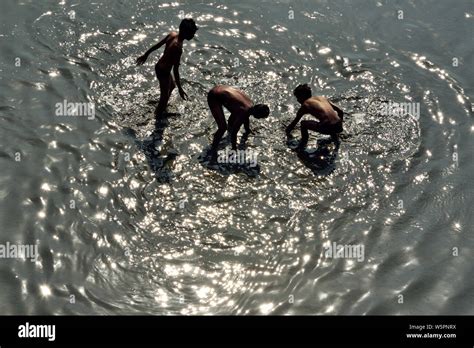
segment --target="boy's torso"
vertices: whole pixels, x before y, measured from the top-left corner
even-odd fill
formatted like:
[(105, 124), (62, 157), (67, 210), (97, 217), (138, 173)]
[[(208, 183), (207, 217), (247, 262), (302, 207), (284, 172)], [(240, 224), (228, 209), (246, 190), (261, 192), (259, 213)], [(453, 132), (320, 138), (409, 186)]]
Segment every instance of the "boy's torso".
[(157, 66), (161, 69), (171, 70), (173, 66), (179, 64), (182, 52), (182, 42), (180, 42), (178, 38), (178, 34), (173, 32), (170, 35), (169, 39), (167, 40), (165, 50), (162, 56), (158, 61)]

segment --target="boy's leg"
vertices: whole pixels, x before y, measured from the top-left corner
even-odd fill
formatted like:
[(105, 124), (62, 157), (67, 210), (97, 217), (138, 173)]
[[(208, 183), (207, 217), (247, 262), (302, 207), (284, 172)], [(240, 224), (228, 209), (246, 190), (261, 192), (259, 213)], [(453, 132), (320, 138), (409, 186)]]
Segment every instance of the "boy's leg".
[(318, 129), (318, 125), (319, 123), (315, 121), (303, 121), (300, 123), (301, 129), (301, 140), (298, 147), (299, 149), (303, 149), (306, 147), (309, 137), (309, 130), (315, 131), (319, 131)]
[(176, 86), (174, 79), (171, 75), (170, 73), (170, 81), (169, 86), (170, 84), (169, 91), (169, 97), (168, 97), (169, 99), (171, 95)]
[(214, 133), (213, 141), (211, 147), (212, 160), (215, 160), (217, 157), (217, 150), (219, 143), (227, 128), (225, 117), (222, 106), (215, 98), (214, 99), (211, 94), (208, 97), (208, 101), (209, 107), (214, 118), (218, 126), (218, 130)]
[(339, 144), (339, 134), (343, 131), (342, 122), (343, 116), (340, 116), (341, 120), (341, 122), (335, 125), (331, 126), (326, 129), (323, 129), (322, 132), (324, 134), (328, 134), (331, 136), (331, 140), (337, 145)]
[(158, 105), (156, 108), (155, 112), (155, 116), (157, 120), (161, 118), (166, 109), (170, 95), (170, 81), (171, 75), (169, 74), (165, 76), (159, 76), (158, 78), (160, 85), (160, 97)]
[(337, 145), (339, 142), (339, 133), (342, 132), (342, 123), (335, 125), (323, 125), (318, 122), (314, 121), (302, 121), (301, 124), (302, 139), (300, 147), (305, 147), (309, 137), (308, 130), (316, 131), (318, 133), (331, 136), (331, 140)]
[(344, 112), (338, 108), (337, 113), (340, 119), (340, 123), (338, 124), (334, 127), (336, 129), (332, 129), (331, 134), (331, 140), (338, 146), (340, 142), (339, 139), (339, 133), (343, 132)]

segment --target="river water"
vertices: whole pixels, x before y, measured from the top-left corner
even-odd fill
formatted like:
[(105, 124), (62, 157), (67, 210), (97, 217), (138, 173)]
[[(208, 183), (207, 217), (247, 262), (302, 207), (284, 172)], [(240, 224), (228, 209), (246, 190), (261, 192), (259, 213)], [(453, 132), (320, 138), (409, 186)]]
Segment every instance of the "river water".
[[(474, 192), (472, 84), (474, 60), (473, 30), (474, 2), (470, 1), (213, 1), (21, 1), (5, 0), (0, 4), (0, 161), (0, 244), (35, 245), (39, 253), (36, 259), (4, 258), (0, 260), (0, 314), (474, 314), (473, 218)], [(216, 128), (207, 106), (206, 92), (218, 83), (240, 87), (256, 102), (267, 102), (272, 112), (268, 119), (250, 121), (255, 134), (249, 137), (246, 148), (258, 154), (258, 166), (209, 166), (202, 158)], [(310, 83), (314, 94), (328, 97), (345, 109), (345, 129), (339, 149), (324, 143), (325, 136), (311, 134), (309, 155), (299, 157), (288, 145), (283, 131), (299, 107), (291, 92), (298, 83)], [(145, 65), (137, 68), (133, 61), (171, 30), (176, 30), (182, 17), (193, 17), (200, 28), (194, 40), (185, 43), (180, 72), (189, 101), (182, 101), (175, 90), (168, 110), (171, 114), (162, 128), (154, 129), (153, 108), (160, 94), (153, 67), (162, 51), (153, 54)], [(56, 116), (57, 103), (95, 103), (95, 117)], [(417, 104), (420, 111), (388, 115), (382, 111), (388, 102)], [(359, 246), (360, 257), (337, 257), (326, 252), (334, 246)]]

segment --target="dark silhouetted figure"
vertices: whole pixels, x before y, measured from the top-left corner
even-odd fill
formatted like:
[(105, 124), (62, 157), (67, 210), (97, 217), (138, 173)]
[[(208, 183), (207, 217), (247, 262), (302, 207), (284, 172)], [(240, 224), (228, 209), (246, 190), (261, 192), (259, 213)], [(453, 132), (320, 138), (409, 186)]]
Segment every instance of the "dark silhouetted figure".
[[(208, 94), (208, 103), (212, 114), (217, 124), (218, 129), (214, 135), (213, 141), (211, 147), (211, 162), (215, 162), (217, 158), (217, 151), (219, 143), (227, 129), (231, 139), (232, 149), (236, 151), (237, 145), (237, 135), (242, 125), (244, 125), (245, 129), (244, 139), (246, 139), (251, 132), (249, 119), (251, 115), (257, 118), (264, 118), (268, 117), (270, 111), (268, 106), (264, 104), (260, 104), (254, 105), (251, 99), (241, 91), (235, 88), (229, 86), (219, 85), (210, 90)], [(231, 114), (227, 122), (224, 114), (223, 107), (230, 111)]]
[(304, 115), (309, 114), (315, 117), (318, 121), (301, 121), (301, 140), (298, 147), (298, 150), (305, 150), (309, 136), (309, 130), (315, 131), (326, 135), (330, 135), (332, 140), (337, 144), (339, 141), (339, 135), (343, 130), (343, 112), (341, 109), (324, 97), (319, 96), (313, 97), (311, 89), (307, 84), (300, 85), (294, 90), (294, 94), (301, 106), (294, 120), (290, 123), (286, 129), (286, 133), (289, 137), (293, 129)]
[[(198, 29), (193, 19), (183, 19), (179, 28), (179, 33), (173, 32), (169, 33), (165, 38), (151, 48), (142, 56), (136, 60), (137, 65), (141, 65), (145, 63), (149, 55), (154, 51), (166, 44), (165, 50), (155, 67), (156, 76), (160, 84), (160, 99), (155, 111), (155, 116), (158, 121), (161, 118), (166, 109), (172, 91), (177, 85), (180, 96), (186, 101), (187, 95), (182, 88), (180, 78), (179, 71), (180, 59), (183, 51), (182, 48), (184, 40), (191, 40)], [(175, 80), (171, 74), (172, 69)]]

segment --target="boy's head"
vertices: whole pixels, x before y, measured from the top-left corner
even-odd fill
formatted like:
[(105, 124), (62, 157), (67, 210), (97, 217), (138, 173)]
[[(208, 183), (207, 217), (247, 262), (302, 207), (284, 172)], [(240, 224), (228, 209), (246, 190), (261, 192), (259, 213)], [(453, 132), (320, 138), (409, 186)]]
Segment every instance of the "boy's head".
[(187, 40), (191, 40), (194, 36), (196, 32), (198, 29), (194, 20), (190, 18), (186, 18), (181, 21), (179, 28), (179, 33), (183, 38)]
[(256, 118), (260, 119), (262, 118), (266, 118), (269, 116), (270, 110), (268, 106), (264, 104), (258, 104), (254, 106), (249, 110), (251, 115), (252, 115)]
[(295, 97), (297, 98), (298, 102), (302, 104), (303, 102), (312, 97), (312, 93), (311, 88), (306, 84), (302, 84), (304, 85), (299, 85), (295, 88), (294, 93)]

